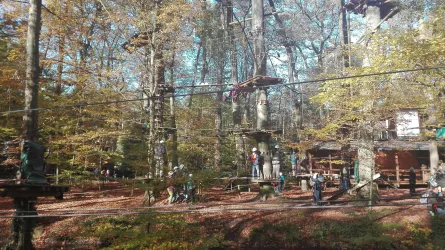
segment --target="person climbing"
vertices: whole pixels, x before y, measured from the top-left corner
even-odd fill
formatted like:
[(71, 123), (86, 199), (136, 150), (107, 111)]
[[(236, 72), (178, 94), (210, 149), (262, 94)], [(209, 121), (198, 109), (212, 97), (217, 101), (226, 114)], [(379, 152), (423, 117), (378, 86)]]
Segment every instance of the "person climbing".
[(297, 165), (298, 157), (295, 150), (293, 150), (291, 155), (290, 156), (290, 161), (292, 169), (292, 172), (293, 176), (297, 176), (295, 175), (299, 174), (299, 169), (297, 169)]
[(272, 178), (279, 178), (280, 166), (280, 156), (279, 145), (275, 145), (275, 148), (272, 159)]
[(279, 173), (280, 177), (280, 185), (279, 189), (281, 193), (282, 192), (284, 191), (285, 180), (285, 177), (282, 172)]
[(414, 167), (411, 167), (410, 169), (409, 178), (409, 182), (410, 194), (413, 195), (414, 195), (415, 191), (416, 179), (416, 174), (414, 170)]
[[(257, 148), (253, 148), (252, 150), (252, 154), (250, 155), (249, 156), (249, 160), (251, 161), (252, 165), (252, 179), (254, 179), (258, 174), (259, 177), (259, 161), (260, 159), (259, 154)], [(256, 173), (257, 175), (255, 175)]]

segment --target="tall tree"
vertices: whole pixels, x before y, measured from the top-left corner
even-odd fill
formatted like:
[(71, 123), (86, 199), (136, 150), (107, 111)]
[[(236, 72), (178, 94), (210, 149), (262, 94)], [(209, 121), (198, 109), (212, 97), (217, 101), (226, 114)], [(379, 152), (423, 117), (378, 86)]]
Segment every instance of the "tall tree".
[(30, 1), (28, 26), (27, 45), (27, 49), (26, 66), (27, 64), (26, 75), (25, 102), (25, 114), (23, 118), (24, 137), (28, 140), (37, 141), (38, 137), (38, 111), (35, 110), (38, 106), (39, 75), (40, 70), (39, 63), (39, 39), (41, 24), (41, 8), (42, 4), (41, 0), (34, 0)]

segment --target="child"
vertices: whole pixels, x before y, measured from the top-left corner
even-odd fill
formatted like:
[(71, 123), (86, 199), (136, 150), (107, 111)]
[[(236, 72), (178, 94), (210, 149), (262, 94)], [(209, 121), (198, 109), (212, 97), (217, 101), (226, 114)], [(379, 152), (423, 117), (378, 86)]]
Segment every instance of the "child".
[(280, 179), (280, 192), (283, 192), (284, 190), (285, 178), (283, 174), (282, 173), (282, 172), (279, 173)]

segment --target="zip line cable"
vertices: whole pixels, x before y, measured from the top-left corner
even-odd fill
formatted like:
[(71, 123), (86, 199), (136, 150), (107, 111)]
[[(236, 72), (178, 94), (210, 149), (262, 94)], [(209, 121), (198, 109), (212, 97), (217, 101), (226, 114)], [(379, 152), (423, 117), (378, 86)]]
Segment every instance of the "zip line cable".
[[(356, 75), (328, 78), (287, 83), (268, 85), (264, 85), (260, 87), (254, 86), (255, 89), (267, 87), (273, 87), (286, 86), (300, 84), (305, 84), (332, 81), (357, 78), (386, 75), (402, 73), (414, 72), (430, 70), (440, 70), (445, 69), (445, 66), (435, 66), (433, 67), (422, 68), (414, 69), (407, 69), (391, 71)], [(25, 109), (18, 110), (4, 111), (0, 112), (0, 114), (5, 114), (21, 112), (38, 111), (50, 110), (57, 109), (64, 109), (81, 107), (122, 103), (140, 101), (148, 100), (151, 98), (138, 98), (134, 99), (127, 99), (114, 101), (100, 102), (85, 103), (81, 103), (70, 105), (66, 105), (43, 108)], [(165, 98), (174, 97), (179, 97), (195, 95), (205, 95), (231, 91), (229, 90), (218, 91), (211, 91), (196, 93), (180, 94), (174, 95), (168, 94), (164, 96)]]
[(21, 218), (48, 218), (71, 217), (78, 217), (101, 216), (108, 216), (131, 215), (165, 214), (178, 213), (184, 214), (185, 213), (201, 213), (199, 214), (208, 213), (233, 212), (250, 211), (283, 211), (315, 209), (323, 210), (324, 209), (332, 209), (355, 208), (390, 207), (422, 206), (427, 206), (427, 204), (413, 203), (405, 203), (403, 204), (395, 204), (365, 205), (351, 205), (317, 206), (312, 205), (310, 206), (293, 206), (283, 207), (269, 206), (265, 206), (258, 208), (251, 207), (243, 208), (227, 208), (209, 209), (197, 210), (193, 209), (173, 210), (157, 210), (149, 209), (152, 211), (128, 212), (122, 212), (94, 213), (68, 214), (42, 215), (20, 215), (0, 216), (0, 219)]
[[(191, 206), (187, 204), (178, 204), (174, 207), (198, 208), (202, 208), (216, 206), (228, 206), (265, 205), (285, 205), (300, 204), (304, 205), (308, 204), (312, 204), (312, 200), (301, 200), (297, 201), (287, 201), (274, 203), (268, 202), (251, 202), (233, 203), (211, 204), (200, 204)], [(170, 206), (163, 205), (165, 206), (148, 207), (146, 206), (140, 207), (118, 208), (107, 208), (85, 209), (61, 209), (47, 210), (25, 211), (21, 211), (21, 213), (50, 213), (59, 212), (72, 213), (83, 212), (106, 211), (133, 210), (148, 209), (156, 209), (173, 208)], [(369, 199), (356, 199), (352, 200), (332, 200), (334, 201), (324, 200), (318, 202), (320, 203), (338, 203), (361, 202), (369, 202)], [(393, 201), (402, 200), (400, 201), (418, 199), (418, 197), (414, 198), (384, 198), (377, 201)], [(9, 214), (12, 212), (4, 212), (0, 209), (0, 214)], [(424, 197), (426, 198), (432, 199), (435, 197)], [(434, 203), (437, 204), (444, 204), (442, 203)], [(389, 205), (387, 204), (381, 204), (384, 205)], [(421, 205), (421, 203), (418, 204)]]

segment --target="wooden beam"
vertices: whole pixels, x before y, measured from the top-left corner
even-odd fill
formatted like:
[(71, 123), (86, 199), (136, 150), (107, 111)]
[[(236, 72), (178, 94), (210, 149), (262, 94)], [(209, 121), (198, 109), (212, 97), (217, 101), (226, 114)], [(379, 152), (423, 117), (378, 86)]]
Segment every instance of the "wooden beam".
[(395, 157), (396, 169), (396, 177), (397, 185), (400, 186), (400, 178), (399, 163), (398, 156), (396, 153)]
[(333, 173), (332, 172), (332, 158), (330, 153), (329, 155), (329, 174)]

